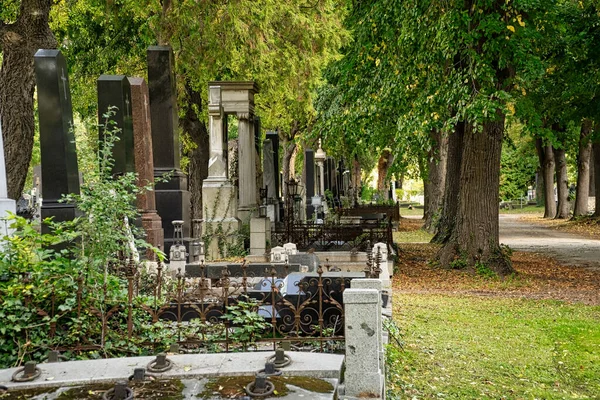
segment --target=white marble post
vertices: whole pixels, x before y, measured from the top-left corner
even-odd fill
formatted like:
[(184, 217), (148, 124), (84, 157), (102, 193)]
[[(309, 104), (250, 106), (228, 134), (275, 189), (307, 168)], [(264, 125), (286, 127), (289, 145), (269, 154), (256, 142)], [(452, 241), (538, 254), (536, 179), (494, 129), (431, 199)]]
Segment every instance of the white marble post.
[(209, 87), (209, 102), (208, 107), (210, 132), (209, 133), (209, 176), (203, 181), (202, 194), (202, 207), (204, 211), (202, 225), (202, 234), (212, 238), (206, 245), (206, 257), (212, 259), (225, 257), (227, 254), (220, 254), (217, 240), (212, 234), (218, 230), (229, 233), (228, 240), (233, 241), (240, 228), (240, 222), (236, 215), (237, 209), (237, 196), (236, 189), (228, 179), (228, 168), (225, 154), (226, 148), (224, 147), (225, 139), (224, 125), (223, 121), (225, 117), (222, 103), (220, 86), (213, 85)]
[(378, 334), (376, 335), (379, 341), (379, 361), (380, 369), (385, 377), (385, 356), (383, 344), (383, 336), (382, 313), (382, 306), (381, 293), (383, 288), (383, 284), (382, 280), (378, 279), (352, 279), (352, 289), (373, 289), (377, 290), (379, 294), (378, 305), (379, 312), (378, 313), (378, 320), (377, 324), (378, 330)]
[(256, 173), (256, 157), (254, 131), (254, 125), (251, 113), (237, 113), (238, 121), (238, 136), (239, 140), (238, 153), (239, 189), (239, 198), (238, 215), (242, 220), (246, 219), (249, 215), (253, 216), (257, 214), (257, 196)]
[(5, 162), (1, 122), (0, 123), (0, 225), (0, 237), (11, 233), (10, 229), (8, 229), (8, 223), (2, 220), (7, 217), (8, 211), (16, 215), (16, 204), (14, 200), (8, 198), (7, 181)]
[(384, 387), (384, 377), (380, 365), (380, 346), (381, 340), (379, 336), (381, 332), (379, 325), (381, 320), (380, 292), (376, 289), (357, 289), (352, 288), (344, 290), (343, 297), (345, 309), (345, 340), (346, 344), (345, 375), (345, 396), (356, 397), (382, 398)]

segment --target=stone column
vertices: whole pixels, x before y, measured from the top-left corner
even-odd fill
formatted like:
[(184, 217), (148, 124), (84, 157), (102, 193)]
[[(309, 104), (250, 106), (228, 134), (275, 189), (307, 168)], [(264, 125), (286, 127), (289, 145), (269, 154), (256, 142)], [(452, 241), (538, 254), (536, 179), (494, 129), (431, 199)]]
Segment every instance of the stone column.
[(304, 156), (304, 172), (305, 182), (306, 212), (306, 217), (308, 221), (313, 220), (315, 208), (312, 204), (312, 197), (315, 196), (315, 167), (314, 158), (315, 154), (312, 149), (306, 149)]
[[(131, 92), (135, 162), (135, 170), (138, 175), (138, 185), (143, 187), (154, 184), (154, 169), (149, 98), (148, 88), (143, 78), (131, 77), (129, 80)], [(139, 194), (137, 198), (137, 206), (141, 215), (142, 227), (146, 234), (146, 241), (164, 252), (164, 233), (160, 216), (157, 214), (154, 190), (148, 190)], [(154, 252), (148, 250), (145, 256), (151, 261), (157, 261)]]
[(382, 315), (382, 305), (381, 294), (383, 287), (383, 283), (381, 279), (352, 279), (352, 289), (373, 289), (377, 290), (379, 294), (378, 301), (378, 320), (377, 324), (378, 330), (377, 337), (379, 340), (379, 363), (383, 376), (385, 376), (385, 356), (384, 349)]
[(150, 102), (152, 139), (154, 166), (154, 176), (159, 177), (166, 173), (172, 173), (170, 181), (156, 184), (156, 207), (161, 218), (165, 239), (164, 250), (168, 254), (173, 241), (174, 228), (172, 222), (176, 220), (183, 220), (183, 239), (190, 238), (190, 194), (187, 189), (187, 176), (180, 170), (180, 145), (178, 123), (177, 100), (174, 59), (172, 49), (168, 46), (150, 46), (147, 52), (149, 97)]
[(256, 157), (253, 116), (249, 113), (237, 113), (238, 123), (238, 136), (239, 140), (238, 153), (239, 189), (239, 194), (238, 217), (243, 221), (249, 217), (257, 215), (257, 204), (256, 167)]
[[(16, 214), (16, 202), (13, 200), (8, 198), (7, 183), (5, 160), (3, 144), (3, 140), (1, 122), (0, 123), (0, 219), (3, 219), (7, 217), (9, 212)], [(0, 237), (7, 235), (13, 232), (8, 228), (10, 223), (0, 220)], [(0, 249), (1, 251), (1, 244)]]
[(226, 133), (225, 114), (222, 106), (221, 87), (214, 85), (209, 87), (208, 113), (209, 117), (209, 167), (208, 176), (203, 182), (202, 192), (203, 212), (202, 234), (205, 240), (206, 254), (209, 259), (221, 258), (225, 254), (220, 254), (217, 239), (212, 235), (220, 229), (224, 232), (229, 232), (229, 240), (232, 241), (240, 228), (240, 222), (237, 218), (237, 194), (236, 189), (228, 179), (227, 148), (225, 139)]
[[(73, 128), (72, 106), (66, 62), (60, 51), (40, 49), (35, 54), (34, 61), (37, 90), (40, 137), (41, 171), (43, 184), (42, 189), (42, 196), (41, 219), (53, 217), (55, 222), (72, 220), (78, 215), (75, 205), (59, 201), (64, 194), (79, 194), (80, 188), (77, 158)], [(49, 228), (44, 224), (41, 229), (44, 233), (49, 232)]]
[(345, 337), (346, 341), (345, 378), (345, 395), (355, 397), (381, 398), (383, 396), (384, 382), (383, 372), (380, 367), (380, 340), (379, 335), (381, 331), (379, 325), (381, 316), (380, 293), (375, 289), (356, 289), (352, 288), (344, 290), (343, 297), (345, 308)]
[[(118, 130), (115, 135), (120, 139), (113, 143), (112, 154), (114, 160), (114, 164), (111, 171), (115, 174), (121, 174), (135, 171), (133, 128), (132, 123), (131, 100), (131, 92), (128, 78), (122, 75), (101, 75), (97, 81), (99, 135), (100, 145), (102, 145), (106, 131)], [(109, 107), (112, 107), (112, 114), (108, 119), (104, 116), (109, 111)], [(105, 127), (109, 121), (113, 123)]]

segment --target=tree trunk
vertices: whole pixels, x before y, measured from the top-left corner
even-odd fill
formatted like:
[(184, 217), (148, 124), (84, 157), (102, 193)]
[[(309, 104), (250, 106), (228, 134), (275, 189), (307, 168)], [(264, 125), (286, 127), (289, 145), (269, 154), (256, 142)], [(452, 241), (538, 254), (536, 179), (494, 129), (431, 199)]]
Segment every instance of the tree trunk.
[(482, 133), (470, 129), (465, 132), (459, 190), (459, 203), (455, 226), (449, 240), (439, 252), (441, 266), (450, 267), (455, 260), (459, 259), (468, 266), (473, 267), (485, 266), (501, 276), (505, 276), (513, 271), (510, 259), (503, 252), (499, 243), (499, 213), (498, 200), (501, 150), (504, 128), (504, 116), (498, 109), (496, 121), (489, 121), (484, 123)]
[(595, 175), (596, 177), (595, 170), (595, 166), (594, 168), (595, 163), (595, 159), (593, 149), (592, 150), (590, 154), (590, 161), (589, 166), (590, 164), (590, 169), (589, 182), (590, 180), (589, 187), (589, 193), (591, 196), (595, 196), (596, 189), (595, 188)]
[(200, 120), (198, 113), (201, 113), (202, 107), (201, 94), (193, 88), (187, 80), (185, 86), (185, 100), (182, 105), (184, 112), (184, 116), (180, 120), (180, 125), (184, 133), (195, 146), (188, 154), (189, 161), (188, 170), (188, 187), (191, 197), (191, 217), (194, 219), (202, 219), (203, 215), (202, 202), (202, 185), (203, 181), (208, 175), (209, 145), (209, 133), (205, 123)]
[(588, 211), (588, 207), (590, 180), (590, 160), (592, 149), (592, 144), (589, 136), (590, 136), (592, 129), (592, 124), (591, 120), (585, 119), (582, 125), (580, 136), (578, 159), (577, 158), (578, 170), (575, 205), (573, 215), (574, 217), (587, 215)]
[(0, 51), (3, 55), (2, 66), (0, 73), (0, 118), (2, 126), (8, 189), (8, 196), (14, 200), (20, 199), (28, 171), (32, 153), (35, 127), (34, 122), (34, 110), (33, 97), (35, 85), (33, 56), (38, 49), (51, 49), (57, 47), (57, 43), (48, 25), (50, 9), (53, 2), (49, 0), (22, 0), (18, 16), (14, 24), (6, 24), (0, 20)]
[(554, 193), (554, 170), (555, 168), (554, 153), (551, 145), (544, 145), (541, 138), (536, 138), (536, 146), (541, 169), (542, 170), (541, 179), (543, 180), (544, 194), (543, 193), (545, 207), (544, 218), (553, 218), (556, 214), (556, 205)]
[(544, 189), (544, 182), (543, 178), (542, 169), (543, 161), (538, 167), (536, 174), (536, 184), (535, 188), (536, 190), (535, 194), (536, 206), (540, 207), (544, 206), (545, 202)]
[(593, 143), (594, 172), (595, 182), (595, 208), (594, 217), (600, 217), (600, 140)]
[(290, 140), (286, 138), (283, 142), (283, 147), (284, 151), (282, 163), (282, 169), (283, 181), (282, 194), (284, 199), (287, 199), (288, 193), (287, 182), (289, 182), (293, 175), (290, 171), (294, 168), (292, 167), (291, 162), (297, 146), (294, 140)]
[(394, 157), (390, 150), (386, 148), (383, 151), (378, 161), (377, 170), (378, 170), (377, 191), (382, 195), (384, 199), (388, 199), (388, 189), (386, 185), (388, 171), (391, 166), (393, 162)]
[(555, 219), (564, 219), (569, 217), (568, 187), (567, 172), (565, 149), (554, 149), (554, 153), (556, 173), (556, 179), (558, 203)]
[(458, 202), (460, 178), (463, 146), (465, 131), (465, 122), (459, 121), (456, 125), (454, 131), (448, 138), (448, 146), (446, 164), (446, 173), (444, 187), (441, 215), (435, 227), (435, 234), (432, 239), (432, 243), (438, 243), (442, 244), (447, 242), (454, 227), (458, 208)]
[(428, 174), (425, 183), (425, 191), (428, 195), (426, 199), (424, 218), (424, 229), (433, 234), (436, 221), (440, 216), (443, 198), (443, 192), (446, 175), (448, 148), (448, 135), (438, 130), (432, 130), (431, 135), (431, 139), (433, 144), (428, 154)]

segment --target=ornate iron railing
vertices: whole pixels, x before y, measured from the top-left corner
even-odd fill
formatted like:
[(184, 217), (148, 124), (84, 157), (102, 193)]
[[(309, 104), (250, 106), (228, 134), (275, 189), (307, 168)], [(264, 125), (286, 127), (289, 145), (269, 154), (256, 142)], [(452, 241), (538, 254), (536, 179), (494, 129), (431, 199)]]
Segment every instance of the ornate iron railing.
[(384, 214), (387, 219), (391, 219), (394, 223), (398, 223), (400, 220), (400, 205), (398, 201), (395, 205), (371, 204), (359, 204), (354, 207), (350, 208), (340, 208), (340, 215), (345, 216), (362, 216), (369, 215)]
[[(183, 351), (192, 352), (228, 351), (251, 348), (260, 349), (266, 344), (274, 349), (277, 342), (284, 340), (300, 345), (311, 344), (315, 350), (328, 351), (344, 338), (344, 316), (343, 291), (350, 286), (351, 278), (323, 271), (321, 267), (314, 273), (292, 273), (282, 279), (274, 269), (266, 276), (252, 276), (244, 262), (234, 276), (225, 266), (219, 279), (208, 279), (203, 263), (196, 277), (190, 277), (179, 273), (172, 278), (161, 263), (153, 273), (144, 273), (132, 262), (120, 270), (124, 297), (107, 299), (107, 286), (103, 285), (104, 297), (96, 292), (98, 287), (89, 287), (82, 273), (77, 280), (77, 289), (68, 308), (60, 303), (52, 291), (49, 295), (48, 310), (36, 309), (42, 323), (36, 329), (48, 327), (49, 349), (64, 351), (106, 350), (107, 343), (121, 346), (123, 351), (133, 354), (141, 354), (164, 349), (169, 344), (178, 343)], [(74, 333), (80, 336), (77, 343), (65, 343), (63, 339)], [(244, 335), (239, 333), (252, 324), (260, 327)], [(237, 321), (234, 317), (236, 310), (243, 314)]]
[(302, 223), (296, 222), (292, 224), (277, 226), (271, 233), (271, 246), (281, 246), (286, 243), (291, 242), (296, 244), (299, 251), (306, 251), (312, 248), (318, 251), (349, 250), (365, 251), (370, 250), (369, 245), (380, 242), (389, 244), (393, 243), (391, 222), (387, 222), (374, 224), (319, 224), (310, 222)]

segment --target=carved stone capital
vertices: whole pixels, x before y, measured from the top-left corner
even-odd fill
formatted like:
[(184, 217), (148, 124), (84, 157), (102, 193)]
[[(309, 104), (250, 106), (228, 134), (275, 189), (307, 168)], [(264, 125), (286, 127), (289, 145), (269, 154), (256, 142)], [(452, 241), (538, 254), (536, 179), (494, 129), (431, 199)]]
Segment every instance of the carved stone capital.
[(236, 116), (238, 120), (248, 120), (246, 121), (252, 122), (254, 118), (253, 114), (249, 113), (241, 113), (239, 111), (236, 115)]

